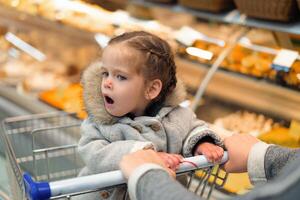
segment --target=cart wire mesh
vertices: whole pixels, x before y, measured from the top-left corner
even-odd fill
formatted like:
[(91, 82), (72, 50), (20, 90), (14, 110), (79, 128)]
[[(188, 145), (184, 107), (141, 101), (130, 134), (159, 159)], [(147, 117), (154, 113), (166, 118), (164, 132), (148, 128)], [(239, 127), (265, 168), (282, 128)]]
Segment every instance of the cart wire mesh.
[[(10, 184), (12, 192), (12, 199), (17, 200), (26, 199), (25, 188), (23, 180), (23, 174), (26, 170), (36, 182), (45, 181), (52, 182), (71, 179), (78, 176), (79, 171), (85, 166), (77, 153), (77, 144), (80, 137), (80, 127), (81, 121), (76, 118), (74, 113), (56, 112), (54, 113), (38, 114), (9, 118), (5, 119), (2, 123), (3, 132), (0, 133), (4, 142), (7, 163), (7, 169), (10, 179)], [(216, 188), (221, 188), (225, 183), (227, 177), (227, 173), (222, 173), (218, 165), (195, 171), (195, 169), (187, 173), (189, 178), (186, 185), (192, 192), (206, 199), (210, 198), (212, 191)], [(105, 188), (97, 188), (97, 189), (85, 191), (80, 191), (70, 194), (65, 194), (57, 196), (52, 196), (51, 199), (72, 199), (72, 197), (91, 192), (103, 190)], [(126, 194), (124, 199), (128, 198)]]

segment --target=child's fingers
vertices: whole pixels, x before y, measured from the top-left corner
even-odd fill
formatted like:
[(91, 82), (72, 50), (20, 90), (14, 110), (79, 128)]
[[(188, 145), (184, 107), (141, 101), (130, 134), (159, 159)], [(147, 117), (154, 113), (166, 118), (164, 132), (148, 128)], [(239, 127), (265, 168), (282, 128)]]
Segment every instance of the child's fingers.
[(218, 155), (221, 157), (223, 157), (224, 153), (224, 151), (220, 150), (222, 151), (218, 150)]
[(224, 149), (220, 147), (218, 147), (217, 150), (218, 155), (218, 159), (216, 161), (219, 163), (221, 161), (224, 154)]
[(224, 149), (222, 147), (218, 147), (218, 151), (222, 153), (223, 154), (224, 153)]
[(182, 155), (178, 154), (174, 154), (172, 155), (176, 156), (179, 161), (182, 161), (184, 159)]
[(172, 155), (175, 159), (176, 161), (174, 170), (178, 169), (180, 164), (181, 162), (182, 164), (183, 159), (184, 159), (182, 155), (176, 154), (172, 154)]
[(216, 144), (208, 143), (202, 143), (202, 144), (198, 146), (196, 152), (195, 150), (195, 155), (199, 155), (203, 154), (209, 162), (214, 162), (212, 163), (218, 162), (222, 159), (224, 152), (223, 148), (220, 147), (215, 145)]
[(212, 153), (213, 152), (205, 152), (207, 153), (203, 152), (203, 154), (209, 162), (214, 162), (214, 157)]
[(183, 158), (181, 155), (175, 154), (170, 154), (162, 152), (159, 152), (158, 154), (164, 162), (166, 166), (167, 167), (173, 170), (174, 170), (178, 167), (180, 163)]
[(213, 160), (212, 158), (213, 161), (211, 162), (215, 162), (214, 163), (218, 160), (219, 156), (217, 151), (213, 151), (212, 154)]
[(222, 151), (218, 149), (216, 151), (218, 159), (218, 160), (223, 157), (223, 151)]
[[(201, 147), (201, 145), (199, 145), (194, 153), (194, 155), (198, 155), (205, 154), (203, 152), (204, 151), (205, 151), (206, 148), (205, 148)], [(202, 148), (203, 148), (203, 150), (202, 152)]]
[(168, 168), (172, 169), (173, 168), (173, 164), (172, 163), (168, 158), (167, 163)]
[(161, 158), (166, 166), (166, 167), (171, 168), (172, 168), (173, 164), (172, 160), (169, 158), (169, 156), (163, 154), (161, 157)]
[(180, 159), (179, 159), (175, 156), (169, 155), (168, 158), (169, 163), (171, 166), (171, 167), (175, 169), (180, 163)]
[(219, 150), (216, 150), (214, 156), (214, 162), (219, 163), (222, 159), (224, 152)]
[(222, 157), (222, 153), (221, 155), (219, 152), (215, 150), (209, 153), (211, 154), (210, 157), (210, 161), (214, 163), (219, 162), (219, 161)]
[(181, 155), (177, 154), (171, 154), (172, 158), (176, 160), (176, 164), (177, 162), (179, 164), (183, 159), (183, 157)]
[(158, 154), (159, 156), (163, 161), (166, 166), (166, 167), (170, 168), (171, 166), (169, 159), (167, 155), (168, 154), (162, 153), (161, 152)]

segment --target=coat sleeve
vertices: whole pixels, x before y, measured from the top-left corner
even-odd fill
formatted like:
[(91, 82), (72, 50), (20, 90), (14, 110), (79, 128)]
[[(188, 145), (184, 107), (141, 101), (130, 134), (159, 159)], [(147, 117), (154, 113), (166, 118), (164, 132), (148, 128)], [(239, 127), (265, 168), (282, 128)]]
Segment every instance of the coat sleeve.
[[(300, 149), (291, 149), (282, 147), (275, 145), (269, 145), (262, 143), (256, 143), (252, 148), (249, 155), (248, 160), (248, 164), (251, 162), (257, 162), (251, 166), (258, 165), (263, 168), (262, 170), (265, 175), (264, 180), (267, 181), (262, 184), (262, 177), (259, 177), (260, 182), (255, 182), (256, 184), (260, 183), (259, 187), (256, 185), (254, 189), (245, 196), (240, 197), (235, 199), (246, 200), (258, 200), (281, 199), (298, 199), (300, 194)], [(261, 175), (259, 171), (254, 171), (248, 168), (248, 172), (251, 171), (253, 172), (249, 175), (252, 182), (256, 172), (258, 176)], [(258, 158), (256, 161), (249, 157), (253, 157), (254, 156)], [(261, 160), (258, 159), (259, 158), (258, 155), (261, 155)], [(256, 156), (252, 154), (256, 153)], [(262, 162), (265, 165), (261, 165)]]
[(293, 161), (300, 158), (300, 149), (291, 149), (274, 145), (273, 145), (267, 150), (265, 158), (265, 167), (267, 181), (279, 175), (284, 167)]
[(182, 152), (183, 156), (188, 157), (194, 156), (193, 155), (193, 151), (194, 147), (202, 141), (207, 140), (207, 139), (217, 145), (223, 147), (223, 144), (221, 138), (209, 127), (207, 123), (201, 120), (197, 119), (195, 113), (191, 110), (192, 109), (179, 107), (175, 115), (180, 116), (180, 119), (176, 118), (177, 120), (178, 125), (181, 130), (183, 138), (183, 147)]
[(78, 144), (78, 151), (86, 166), (91, 173), (100, 173), (119, 169), (118, 165), (122, 157), (127, 154), (136, 151), (140, 149), (153, 149), (154, 147), (151, 142), (143, 141), (127, 140), (112, 142), (112, 143), (107, 140), (96, 127), (88, 118), (82, 123), (81, 128), (81, 137)]
[(129, 178), (128, 183), (128, 190), (130, 199), (135, 200), (155, 200), (159, 199), (170, 200), (183, 200), (181, 199), (190, 200), (201, 200), (201, 199), (181, 185), (180, 183), (171, 177), (169, 175), (163, 168), (155, 164), (149, 164), (144, 164), (137, 168)]
[(284, 167), (294, 160), (300, 158), (300, 149), (291, 149), (274, 145), (267, 144), (263, 142), (259, 142), (254, 145), (251, 150), (248, 157), (248, 167), (247, 165), (250, 180), (254, 184), (259, 184), (270, 180), (279, 175)]

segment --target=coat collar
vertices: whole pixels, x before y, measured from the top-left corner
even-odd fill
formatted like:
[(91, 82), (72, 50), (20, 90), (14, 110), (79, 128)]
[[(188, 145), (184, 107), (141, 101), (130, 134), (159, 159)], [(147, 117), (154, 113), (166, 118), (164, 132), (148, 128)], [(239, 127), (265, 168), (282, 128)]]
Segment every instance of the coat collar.
[[(83, 96), (85, 109), (90, 117), (95, 123), (106, 124), (113, 124), (117, 122), (119, 118), (111, 115), (107, 112), (104, 106), (104, 102), (103, 98), (101, 94), (101, 83), (102, 79), (101, 68), (101, 62), (94, 62), (85, 70), (83, 74), (81, 79), (81, 83), (83, 87)], [(167, 96), (163, 106), (168, 106), (172, 107), (176, 106), (180, 103), (185, 99), (186, 93), (183, 83), (180, 81), (178, 81), (176, 87), (172, 93)]]

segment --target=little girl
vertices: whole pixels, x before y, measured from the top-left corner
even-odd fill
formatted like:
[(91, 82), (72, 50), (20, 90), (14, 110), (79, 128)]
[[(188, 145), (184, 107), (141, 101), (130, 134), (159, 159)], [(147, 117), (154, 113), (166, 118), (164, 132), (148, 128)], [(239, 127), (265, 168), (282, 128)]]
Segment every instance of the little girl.
[[(95, 63), (86, 69), (82, 78), (84, 102), (89, 117), (82, 123), (81, 130), (82, 137), (79, 142), (78, 150), (87, 166), (80, 172), (81, 176), (90, 174), (101, 173), (118, 169), (118, 164), (124, 155), (138, 150), (151, 148), (157, 151), (164, 160), (167, 166), (174, 169), (177, 165), (181, 158), (178, 154), (188, 157), (197, 154), (204, 154), (210, 161), (217, 161), (221, 159), (223, 154), (220, 138), (210, 129), (206, 123), (197, 119), (195, 114), (188, 108), (184, 108), (178, 105), (185, 99), (185, 91), (183, 86), (176, 78), (176, 67), (171, 49), (167, 42), (152, 34), (141, 31), (125, 33), (112, 39), (103, 51), (101, 63)], [(92, 194), (84, 199), (121, 199), (125, 192), (124, 188)]]

